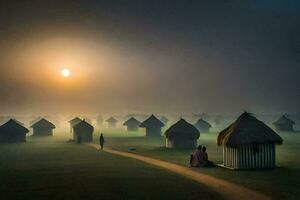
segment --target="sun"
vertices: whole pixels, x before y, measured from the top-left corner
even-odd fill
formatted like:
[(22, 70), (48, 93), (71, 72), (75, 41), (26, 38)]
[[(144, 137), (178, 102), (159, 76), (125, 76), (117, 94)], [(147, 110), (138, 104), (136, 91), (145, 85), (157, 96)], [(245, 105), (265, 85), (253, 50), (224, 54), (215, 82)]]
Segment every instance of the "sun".
[(61, 75), (64, 77), (69, 77), (70, 75), (71, 74), (69, 69), (68, 69), (65, 68), (61, 70)]

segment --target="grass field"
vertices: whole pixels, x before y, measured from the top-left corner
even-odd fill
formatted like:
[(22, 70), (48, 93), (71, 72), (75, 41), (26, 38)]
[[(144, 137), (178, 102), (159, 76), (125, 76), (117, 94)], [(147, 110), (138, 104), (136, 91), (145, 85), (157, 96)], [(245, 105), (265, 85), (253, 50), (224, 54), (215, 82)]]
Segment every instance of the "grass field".
[[(208, 169), (194, 169), (210, 175), (227, 180), (261, 192), (275, 199), (299, 199), (300, 193), (300, 162), (299, 158), (300, 150), (300, 133), (280, 133), (284, 140), (284, 144), (277, 147), (277, 163), (280, 167), (273, 170), (261, 170), (239, 171), (232, 171), (217, 167)], [(164, 138), (153, 138), (139, 137), (142, 133), (127, 133), (121, 130), (110, 131), (108, 130), (103, 130), (106, 135), (106, 145), (114, 149), (135, 153), (187, 166), (189, 161), (189, 156), (192, 152), (192, 150), (174, 150), (164, 148), (165, 143)], [(217, 133), (211, 133), (207, 134), (202, 134), (198, 143), (207, 146), (210, 159), (211, 160), (216, 163), (222, 163), (222, 148), (217, 147), (216, 143)], [(95, 136), (95, 142), (97, 142), (97, 136)]]
[(6, 200), (15, 199), (97, 199), (107, 199), (111, 200), (116, 199), (222, 199), (222, 197), (199, 184), (167, 171), (130, 159), (115, 156), (102, 152), (97, 151), (85, 145), (66, 143), (67, 137), (53, 136), (55, 137), (39, 138), (29, 137), (26, 144), (0, 144), (0, 199)]

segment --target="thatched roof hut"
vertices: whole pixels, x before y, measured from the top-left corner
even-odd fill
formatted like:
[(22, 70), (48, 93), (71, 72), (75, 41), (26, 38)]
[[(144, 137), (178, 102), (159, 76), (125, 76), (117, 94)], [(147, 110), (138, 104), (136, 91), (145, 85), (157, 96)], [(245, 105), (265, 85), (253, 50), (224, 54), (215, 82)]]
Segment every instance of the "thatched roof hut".
[(115, 128), (118, 121), (118, 120), (113, 117), (111, 117), (105, 121), (107, 122), (109, 127), (111, 128)]
[(166, 141), (166, 147), (169, 148), (195, 148), (197, 145), (197, 141), (200, 136), (200, 133), (194, 126), (183, 119), (180, 119), (179, 121), (174, 124), (168, 129), (165, 131)]
[(33, 136), (52, 136), (53, 134), (53, 129), (57, 128), (56, 127), (54, 124), (47, 120), (43, 118), (33, 124), (31, 127), (33, 130)]
[(124, 122), (123, 125), (126, 126), (127, 126), (127, 131), (137, 131), (141, 122), (137, 120), (133, 117), (131, 117), (131, 118)]
[(275, 168), (275, 144), (281, 144), (283, 141), (281, 137), (269, 127), (261, 121), (260, 121), (250, 114), (245, 111), (237, 120), (228, 127), (219, 133), (217, 140), (217, 144), (223, 146), (223, 158), (224, 166), (229, 168), (238, 169), (261, 168)]
[(8, 121), (0, 126), (0, 143), (5, 143), (22, 142), (26, 142), (26, 135), (29, 131), (29, 130), (20, 124), (20, 123), (13, 119), (11, 119)]
[(294, 131), (293, 125), (294, 127), (295, 122), (290, 119), (284, 115), (282, 115), (278, 120), (273, 123), (273, 126), (274, 124), (276, 130), (281, 131), (287, 131), (291, 132)]
[(146, 136), (161, 136), (161, 129), (164, 125), (163, 123), (152, 114), (152, 115), (140, 124), (140, 127), (145, 128), (146, 128)]
[(70, 131), (72, 134), (73, 130), (74, 125), (75, 125), (83, 120), (78, 117), (76, 117), (74, 118), (69, 121), (70, 125)]
[(80, 142), (91, 142), (93, 141), (93, 137), (94, 127), (83, 119), (82, 121), (74, 125), (73, 130), (73, 137), (74, 141), (78, 142), (80, 139)]
[(206, 121), (202, 118), (201, 118), (193, 125), (201, 132), (209, 132), (210, 128), (212, 127), (211, 124)]

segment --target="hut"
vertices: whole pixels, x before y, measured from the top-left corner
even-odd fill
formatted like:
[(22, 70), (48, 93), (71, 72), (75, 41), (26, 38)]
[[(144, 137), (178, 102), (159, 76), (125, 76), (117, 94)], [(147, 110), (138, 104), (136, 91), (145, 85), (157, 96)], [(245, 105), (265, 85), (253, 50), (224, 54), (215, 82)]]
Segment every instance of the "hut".
[(160, 118), (160, 121), (164, 123), (164, 125), (168, 125), (166, 124), (170, 121), (169, 120), (167, 117), (163, 116)]
[(43, 118), (33, 124), (31, 127), (33, 130), (33, 136), (52, 136), (53, 134), (53, 129), (55, 129), (56, 128), (54, 124), (53, 124), (47, 120)]
[(70, 131), (72, 134), (73, 130), (74, 125), (82, 121), (83, 120), (78, 117), (77, 117), (73, 118), (73, 119), (69, 121), (70, 127)]
[(201, 118), (193, 125), (201, 132), (209, 132), (210, 128), (212, 127), (211, 124), (210, 124), (202, 118)]
[(26, 134), (30, 131), (22, 125), (20, 123), (13, 119), (11, 119), (8, 121), (0, 126), (0, 143), (7, 143), (22, 142), (26, 142)]
[(284, 115), (282, 115), (278, 120), (273, 123), (273, 126), (274, 124), (276, 130), (279, 131), (287, 131), (292, 132), (294, 131), (293, 127), (295, 123), (295, 122), (288, 118)]
[(81, 141), (84, 142), (92, 142), (93, 140), (93, 135), (94, 127), (90, 124), (84, 120), (82, 120), (82, 121), (74, 125), (73, 130), (73, 138), (75, 142), (78, 142), (78, 138), (81, 137)]
[(111, 117), (105, 121), (108, 123), (108, 127), (113, 128), (115, 128), (118, 121), (113, 117)]
[(161, 129), (164, 125), (163, 123), (152, 114), (151, 116), (140, 124), (140, 127), (145, 128), (146, 128), (146, 136), (161, 136)]
[(166, 147), (169, 148), (189, 149), (194, 149), (197, 145), (197, 140), (198, 140), (200, 136), (200, 132), (194, 126), (183, 119), (180, 119), (179, 121), (174, 124), (168, 129), (165, 131), (166, 143)]
[(137, 120), (133, 117), (131, 117), (131, 118), (124, 122), (123, 125), (124, 126), (128, 127), (127, 128), (127, 131), (138, 131), (139, 126), (141, 123), (141, 122)]
[(227, 168), (234, 169), (260, 169), (275, 168), (275, 144), (282, 144), (283, 141), (281, 137), (269, 127), (261, 121), (260, 121), (250, 114), (245, 112), (233, 123), (228, 127), (219, 133), (217, 140), (218, 146), (223, 146), (223, 166)]

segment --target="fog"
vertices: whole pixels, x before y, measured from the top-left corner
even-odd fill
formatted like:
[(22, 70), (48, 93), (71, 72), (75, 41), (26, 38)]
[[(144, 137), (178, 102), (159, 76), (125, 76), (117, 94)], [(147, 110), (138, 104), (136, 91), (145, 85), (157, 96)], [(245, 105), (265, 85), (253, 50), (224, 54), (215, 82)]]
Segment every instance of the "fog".
[[(214, 1), (210, 3), (195, 1), (165, 1), (159, 5), (157, 1), (131, 1), (125, 5), (122, 1), (77, 1), (52, 1), (48, 3), (37, 1), (0, 1), (0, 115), (63, 115), (67, 118), (76, 115), (125, 115), (129, 113), (149, 113), (182, 115), (188, 113), (209, 113), (218, 114), (239, 113), (245, 110), (255, 113), (300, 113), (300, 87), (299, 76), (300, 72), (299, 5), (296, 1), (289, 1), (284, 6), (278, 1), (246, 1), (242, 4), (237, 1)], [(68, 78), (62, 77), (60, 72), (62, 68), (68, 68), (72, 75)]]

